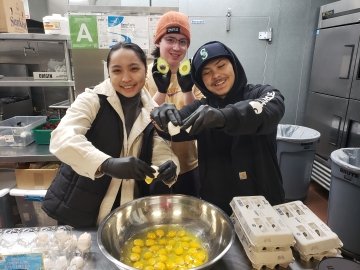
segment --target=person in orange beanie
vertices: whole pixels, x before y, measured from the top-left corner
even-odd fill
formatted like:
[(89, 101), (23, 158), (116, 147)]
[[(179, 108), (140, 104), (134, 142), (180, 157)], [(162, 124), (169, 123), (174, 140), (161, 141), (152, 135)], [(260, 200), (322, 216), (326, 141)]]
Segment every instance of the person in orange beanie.
[[(169, 11), (162, 15), (157, 24), (154, 36), (155, 50), (151, 53), (155, 61), (148, 66), (147, 80), (144, 87), (149, 91), (156, 103), (160, 105), (164, 103), (172, 103), (179, 109), (197, 99), (201, 99), (203, 96), (199, 89), (195, 87), (191, 77), (189, 63), (187, 73), (180, 73), (179, 68), (183, 62), (190, 61), (186, 58), (191, 39), (190, 26), (188, 16), (183, 13), (175, 11)], [(169, 189), (165, 187), (153, 187), (153, 194), (170, 193), (175, 193), (198, 196), (199, 184), (197, 150), (196, 141), (187, 141), (185, 142), (171, 142), (172, 150), (177, 156), (180, 162), (180, 174), (176, 183)], [(165, 72), (158, 71), (158, 61), (162, 61), (165, 66)]]

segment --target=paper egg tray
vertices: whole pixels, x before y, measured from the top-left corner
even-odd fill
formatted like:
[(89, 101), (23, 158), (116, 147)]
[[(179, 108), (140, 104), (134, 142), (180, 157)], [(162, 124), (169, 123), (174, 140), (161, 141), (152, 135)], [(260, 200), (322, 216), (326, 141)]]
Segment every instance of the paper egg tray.
[(239, 221), (240, 225), (246, 234), (253, 249), (258, 251), (265, 250), (272, 250), (288, 248), (294, 245), (295, 241), (291, 231), (289, 229), (269, 203), (263, 196), (245, 196), (241, 197), (234, 197), (230, 203), (231, 206)]
[(321, 220), (305, 205), (300, 200), (279, 205), (273, 207), (277, 212), (283, 221), (287, 225), (294, 235), (296, 242), (294, 248), (298, 250), (301, 255), (312, 255), (330, 251), (331, 250), (342, 247), (342, 243), (336, 234)]
[(314, 254), (306, 255), (302, 254), (299, 252), (300, 259), (307, 262), (311, 260), (315, 260), (320, 261), (324, 258), (329, 257), (341, 257), (341, 251), (338, 249), (332, 249), (330, 250), (325, 252)]
[(247, 236), (243, 230), (237, 217), (234, 214), (230, 217), (234, 225), (235, 231), (252, 265), (256, 269), (262, 269), (265, 267), (272, 269), (276, 267), (280, 266), (286, 269), (290, 263), (294, 261), (291, 248), (289, 247), (285, 249), (277, 250), (270, 250), (260, 251), (254, 250)]

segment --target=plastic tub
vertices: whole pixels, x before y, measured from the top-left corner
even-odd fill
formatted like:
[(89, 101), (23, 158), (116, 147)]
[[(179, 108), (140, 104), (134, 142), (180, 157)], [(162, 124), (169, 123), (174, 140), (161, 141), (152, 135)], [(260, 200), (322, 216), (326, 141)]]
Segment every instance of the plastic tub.
[(49, 217), (41, 208), (43, 200), (47, 191), (48, 190), (27, 190), (14, 188), (10, 190), (10, 195), (15, 197), (17, 205), (21, 219), (23, 225), (27, 227), (48, 226), (52, 226), (57, 225), (57, 221)]
[[(33, 130), (34, 137), (36, 144), (43, 145), (43, 144), (47, 145), (50, 143), (51, 133), (54, 129), (57, 123), (58, 124), (60, 121), (60, 119), (50, 119), (45, 123), (37, 127)], [(47, 126), (49, 124), (52, 126)]]
[(15, 227), (16, 223), (20, 221), (19, 215), (16, 204), (15, 198), (10, 196), (9, 193), (10, 189), (15, 187), (16, 183), (15, 181), (14, 172), (11, 170), (4, 169), (0, 171), (0, 228), (8, 228)]
[(68, 18), (64, 17), (59, 14), (54, 14), (47, 16), (43, 17), (43, 22), (45, 33), (46, 34), (52, 34), (69, 35), (69, 29)]
[(34, 140), (32, 129), (46, 122), (46, 116), (17, 116), (10, 118), (0, 122), (0, 146), (25, 146), (33, 142)]
[(338, 234), (344, 245), (342, 249), (343, 253), (349, 256), (360, 260), (360, 215), (359, 217), (360, 209), (359, 199), (360, 195), (360, 148), (344, 148), (333, 151), (331, 154), (331, 178), (328, 205), (328, 226)]
[(320, 133), (317, 131), (306, 127), (294, 125), (280, 125), (279, 123), (277, 131), (277, 157), (282, 175), (286, 201), (304, 200), (306, 199), (310, 182), (313, 162), (315, 157), (316, 145), (320, 137)]

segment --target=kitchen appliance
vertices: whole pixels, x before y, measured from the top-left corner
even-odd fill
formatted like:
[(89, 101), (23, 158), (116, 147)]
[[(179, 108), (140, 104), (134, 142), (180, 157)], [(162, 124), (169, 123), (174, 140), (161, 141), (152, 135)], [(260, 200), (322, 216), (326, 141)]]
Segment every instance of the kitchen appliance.
[(331, 172), (329, 161), (330, 154), (339, 148), (360, 146), (360, 53), (359, 48), (360, 26), (360, 2), (356, 0), (344, 0), (321, 6), (313, 58), (309, 87), (309, 92), (304, 119), (305, 125), (321, 132), (321, 138), (317, 148), (311, 178), (329, 191), (330, 186)]

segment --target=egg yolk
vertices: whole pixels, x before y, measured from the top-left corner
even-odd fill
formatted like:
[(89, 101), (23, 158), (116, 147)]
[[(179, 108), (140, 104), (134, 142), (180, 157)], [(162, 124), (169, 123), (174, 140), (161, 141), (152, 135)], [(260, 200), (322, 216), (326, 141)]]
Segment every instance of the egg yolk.
[(137, 269), (148, 270), (185, 270), (197, 267), (207, 262), (208, 258), (208, 251), (204, 248), (200, 239), (190, 232), (181, 227), (173, 225), (165, 225), (163, 226), (141, 232), (127, 240), (120, 256), (120, 261)]

